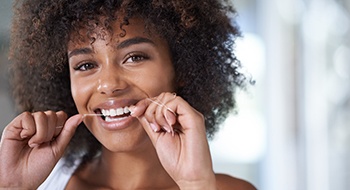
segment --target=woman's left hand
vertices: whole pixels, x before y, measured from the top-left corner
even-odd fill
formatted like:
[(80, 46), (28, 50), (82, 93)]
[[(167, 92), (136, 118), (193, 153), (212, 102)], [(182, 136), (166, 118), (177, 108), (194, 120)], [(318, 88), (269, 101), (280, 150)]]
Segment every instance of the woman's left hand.
[(161, 163), (170, 176), (171, 176), (181, 189), (189, 188), (202, 189), (215, 189), (216, 185), (208, 143), (206, 136), (205, 122), (203, 115), (190, 106), (184, 99), (171, 93), (163, 93), (156, 97), (151, 99), (148, 98), (140, 101), (131, 109), (133, 117), (137, 117), (149, 136), (155, 148)]

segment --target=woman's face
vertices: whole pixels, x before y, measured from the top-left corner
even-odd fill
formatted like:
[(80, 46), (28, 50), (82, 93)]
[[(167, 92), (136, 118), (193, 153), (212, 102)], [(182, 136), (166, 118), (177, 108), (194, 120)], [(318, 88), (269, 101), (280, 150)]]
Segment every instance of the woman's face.
[(122, 32), (119, 27), (119, 22), (115, 22), (113, 28), (114, 32), (113, 36), (100, 37), (104, 30), (97, 30), (96, 39), (93, 43), (87, 39), (86, 42), (78, 42), (79, 40), (70, 41), (68, 45), (68, 52), (72, 95), (78, 110), (80, 114), (102, 114), (111, 116), (86, 116), (84, 122), (88, 128), (99, 141), (108, 149), (114, 151), (118, 151), (134, 149), (143, 145), (145, 141), (149, 142), (148, 137), (141, 125), (136, 118), (130, 117), (128, 107), (135, 104), (140, 100), (149, 97), (153, 97), (158, 95), (162, 92), (174, 92), (174, 70), (168, 45), (165, 40), (160, 38), (152, 33), (152, 35), (146, 32), (142, 21), (138, 19), (131, 19), (129, 25), (122, 27), (125, 29), (126, 35), (122, 37), (118, 34)]

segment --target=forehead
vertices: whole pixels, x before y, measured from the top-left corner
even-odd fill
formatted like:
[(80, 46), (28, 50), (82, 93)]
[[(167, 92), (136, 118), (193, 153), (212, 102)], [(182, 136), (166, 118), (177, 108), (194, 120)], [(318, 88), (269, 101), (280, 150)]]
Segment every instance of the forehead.
[(154, 41), (164, 41), (157, 33), (149, 29), (146, 29), (145, 24), (143, 20), (139, 18), (131, 18), (127, 22), (123, 22), (119, 19), (114, 21), (110, 21), (106, 26), (101, 26), (100, 22), (101, 23), (105, 23), (102, 18), (99, 23), (89, 23), (81, 27), (79, 30), (71, 32), (70, 38), (68, 44), (68, 50), (75, 46), (87, 45), (91, 45), (97, 40), (102, 40), (106, 41), (106, 44), (117, 43), (125, 38), (132, 36), (143, 37), (147, 38), (154, 39)]

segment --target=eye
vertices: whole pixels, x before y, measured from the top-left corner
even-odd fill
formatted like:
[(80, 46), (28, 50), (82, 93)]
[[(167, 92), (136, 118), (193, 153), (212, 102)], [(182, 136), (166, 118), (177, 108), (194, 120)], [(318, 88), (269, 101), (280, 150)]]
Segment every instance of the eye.
[(124, 63), (135, 63), (143, 61), (149, 59), (149, 58), (146, 54), (142, 53), (131, 53), (127, 55), (125, 60)]
[(82, 63), (78, 65), (75, 67), (74, 66), (74, 70), (79, 71), (85, 71), (90, 70), (96, 67), (96, 64), (88, 62), (83, 62), (85, 63)]

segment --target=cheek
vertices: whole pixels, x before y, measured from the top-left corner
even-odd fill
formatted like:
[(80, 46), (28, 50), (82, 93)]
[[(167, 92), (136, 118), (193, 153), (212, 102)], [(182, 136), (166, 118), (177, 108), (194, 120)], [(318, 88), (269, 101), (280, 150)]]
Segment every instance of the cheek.
[(84, 107), (86, 107), (85, 105), (87, 104), (88, 98), (88, 91), (92, 88), (88, 84), (73, 78), (71, 78), (71, 90), (73, 99), (79, 112), (82, 112)]
[[(158, 81), (162, 83), (160, 84), (163, 85), (166, 91), (171, 92), (175, 90), (175, 72), (172, 63), (166, 63), (167, 67), (164, 68), (159, 71), (160, 75), (158, 78)], [(162, 80), (159, 80), (160, 79)]]
[(76, 84), (75, 86), (72, 82), (71, 84), (71, 88), (72, 96), (74, 100), (75, 103), (77, 103), (77, 97), (79, 96), (79, 92), (76, 87)]
[(74, 80), (71, 79), (71, 90), (72, 96), (78, 110), (79, 112), (79, 106), (80, 108), (79, 103), (79, 99), (76, 97), (79, 97), (79, 89), (78, 89), (76, 84)]
[(173, 92), (175, 91), (175, 87), (174, 83), (175, 78), (174, 74), (173, 69), (169, 68), (161, 69), (155, 69), (150, 72), (152, 74), (147, 77), (142, 78), (142, 85), (145, 89), (149, 89), (149, 95), (154, 96), (158, 96), (160, 93), (165, 92)]

